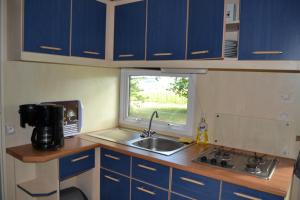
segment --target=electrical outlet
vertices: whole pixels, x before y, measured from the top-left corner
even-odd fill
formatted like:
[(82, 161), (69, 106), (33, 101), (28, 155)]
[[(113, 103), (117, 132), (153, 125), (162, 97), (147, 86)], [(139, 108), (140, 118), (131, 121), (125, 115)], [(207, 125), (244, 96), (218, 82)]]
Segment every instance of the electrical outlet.
[(13, 126), (5, 125), (5, 129), (6, 135), (11, 135), (15, 133), (15, 128)]

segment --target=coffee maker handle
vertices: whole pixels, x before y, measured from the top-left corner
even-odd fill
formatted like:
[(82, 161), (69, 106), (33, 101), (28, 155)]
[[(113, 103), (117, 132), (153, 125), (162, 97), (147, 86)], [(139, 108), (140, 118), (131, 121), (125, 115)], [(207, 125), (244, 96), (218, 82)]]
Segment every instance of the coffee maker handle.
[(33, 130), (33, 132), (31, 138), (32, 145), (33, 143), (34, 145), (37, 144), (37, 131), (35, 127)]

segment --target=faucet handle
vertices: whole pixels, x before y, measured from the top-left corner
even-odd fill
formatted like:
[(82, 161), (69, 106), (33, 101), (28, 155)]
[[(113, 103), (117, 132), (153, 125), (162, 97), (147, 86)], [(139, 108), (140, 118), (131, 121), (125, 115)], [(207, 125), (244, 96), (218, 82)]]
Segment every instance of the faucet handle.
[(144, 138), (148, 136), (148, 131), (149, 130), (145, 129), (141, 132), (140, 137)]

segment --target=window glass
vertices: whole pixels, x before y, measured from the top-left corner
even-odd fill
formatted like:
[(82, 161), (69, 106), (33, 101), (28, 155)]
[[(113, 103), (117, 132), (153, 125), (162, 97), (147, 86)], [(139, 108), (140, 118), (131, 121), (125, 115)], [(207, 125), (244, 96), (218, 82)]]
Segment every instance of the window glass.
[(188, 77), (157, 76), (156, 76), (129, 76), (129, 103), (128, 116), (135, 118), (149, 119), (153, 111), (158, 111), (159, 115), (158, 121), (177, 124), (186, 124), (187, 118), (188, 93), (189, 81)]

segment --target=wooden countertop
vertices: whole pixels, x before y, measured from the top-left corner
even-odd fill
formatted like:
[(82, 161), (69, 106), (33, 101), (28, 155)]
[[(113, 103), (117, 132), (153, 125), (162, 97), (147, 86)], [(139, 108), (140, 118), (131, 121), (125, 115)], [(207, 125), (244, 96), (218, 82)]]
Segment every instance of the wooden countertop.
[(215, 179), (261, 191), (284, 197), (287, 195), (291, 185), (293, 177), (293, 171), (295, 160), (283, 158), (278, 158), (279, 162), (275, 171), (271, 179), (269, 180), (260, 179), (252, 176), (204, 164), (192, 162), (192, 160), (198, 157), (200, 153), (212, 145), (193, 145), (170, 156), (166, 156), (135, 148), (96, 138), (86, 135), (81, 136), (65, 140), (65, 146), (61, 149), (57, 151), (48, 151), (44, 152), (33, 149), (31, 145), (24, 145), (7, 149), (7, 153), (24, 162), (31, 162), (35, 163), (44, 162), (71, 154), (98, 147), (104, 147), (127, 155), (132, 156), (163, 164), (171, 167), (188, 171)]
[(72, 137), (74, 138), (65, 139), (65, 142), (64, 147), (58, 150), (54, 151), (40, 151), (33, 148), (31, 144), (22, 145), (20, 146), (7, 148), (6, 151), (8, 154), (26, 163), (38, 163), (45, 162), (72, 154), (91, 149), (93, 149), (99, 146), (99, 144), (85, 140), (84, 140), (79, 137)]

